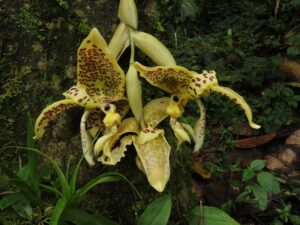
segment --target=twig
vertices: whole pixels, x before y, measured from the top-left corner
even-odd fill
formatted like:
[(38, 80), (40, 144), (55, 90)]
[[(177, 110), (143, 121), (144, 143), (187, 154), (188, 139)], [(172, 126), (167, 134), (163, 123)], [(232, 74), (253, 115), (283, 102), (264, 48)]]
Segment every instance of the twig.
[(10, 194), (14, 194), (16, 192), (10, 191), (3, 191), (5, 192), (1, 192), (0, 195), (1, 196), (7, 195)]

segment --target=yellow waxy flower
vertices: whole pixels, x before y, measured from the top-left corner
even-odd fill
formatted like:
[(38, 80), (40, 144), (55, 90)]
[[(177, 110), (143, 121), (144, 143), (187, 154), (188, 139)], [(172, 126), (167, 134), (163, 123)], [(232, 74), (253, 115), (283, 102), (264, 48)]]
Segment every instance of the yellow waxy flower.
[[(234, 91), (226, 87), (219, 86), (217, 80), (215, 71), (204, 71), (199, 74), (193, 71), (190, 71), (183, 67), (179, 66), (164, 66), (148, 67), (144, 66), (137, 62), (132, 65), (140, 72), (140, 75), (146, 79), (149, 83), (169, 93), (177, 96), (183, 99), (190, 100), (196, 100), (203, 96), (212, 92), (219, 93), (227, 97), (232, 100), (237, 104), (243, 109), (248, 120), (250, 126), (255, 129), (259, 129), (261, 127), (252, 121), (252, 113), (251, 109), (247, 103), (244, 98)], [(169, 103), (170, 108), (168, 113), (172, 116), (176, 117), (179, 113), (177, 109)]]
[[(35, 139), (38, 139), (42, 137), (46, 126), (57, 114), (71, 107), (80, 106), (88, 110), (104, 107), (108, 104), (111, 104), (126, 99), (124, 95), (125, 87), (125, 75), (123, 71), (117, 63), (116, 59), (112, 57), (105, 41), (96, 28), (94, 27), (86, 39), (84, 39), (78, 50), (77, 57), (77, 85), (70, 88), (64, 95), (66, 99), (54, 103), (44, 109), (37, 119), (35, 125)], [(111, 105), (111, 109), (106, 114), (104, 120), (105, 126), (111, 126), (115, 123), (120, 123), (120, 115), (117, 115), (115, 106)]]

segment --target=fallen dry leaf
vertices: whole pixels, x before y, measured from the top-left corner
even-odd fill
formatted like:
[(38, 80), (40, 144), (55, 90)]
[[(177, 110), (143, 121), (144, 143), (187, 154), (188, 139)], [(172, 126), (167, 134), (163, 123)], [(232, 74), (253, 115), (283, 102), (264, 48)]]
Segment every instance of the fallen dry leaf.
[(295, 61), (291, 60), (286, 57), (283, 60), (282, 64), (279, 66), (279, 70), (285, 75), (292, 81), (300, 81), (300, 64)]
[(276, 137), (277, 133), (275, 132), (271, 132), (273, 133), (266, 134), (259, 136), (243, 139), (236, 140), (235, 143), (235, 147), (245, 149), (257, 147), (267, 143)]
[(285, 148), (277, 153), (276, 153), (266, 156), (266, 167), (271, 170), (285, 170), (291, 168), (293, 161), (294, 163), (297, 159), (297, 155), (292, 149), (288, 148)]
[(300, 154), (300, 129), (299, 129), (295, 131), (286, 139), (285, 145), (281, 147), (280, 151), (272, 154), (265, 157), (267, 166), (268, 169), (273, 170), (280, 170), (289, 172), (289, 177), (293, 171), (294, 172), (299, 173), (299, 171), (297, 171), (296, 165), (300, 163), (297, 162), (298, 155)]
[(287, 138), (286, 143), (286, 144), (291, 145), (300, 145), (300, 129), (299, 129), (295, 131)]
[(202, 161), (199, 156), (195, 156), (192, 164), (192, 168), (194, 172), (202, 177), (202, 178), (207, 179), (211, 178), (211, 173), (205, 169)]

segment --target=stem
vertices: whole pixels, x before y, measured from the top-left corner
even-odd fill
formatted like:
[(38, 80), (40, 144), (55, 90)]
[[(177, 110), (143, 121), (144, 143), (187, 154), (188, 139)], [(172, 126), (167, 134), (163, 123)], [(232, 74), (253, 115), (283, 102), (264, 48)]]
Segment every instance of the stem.
[(133, 29), (131, 28), (130, 27), (129, 32), (130, 45), (131, 51), (130, 60), (130, 64), (134, 62), (135, 60), (135, 47), (134, 42), (132, 38), (132, 35)]

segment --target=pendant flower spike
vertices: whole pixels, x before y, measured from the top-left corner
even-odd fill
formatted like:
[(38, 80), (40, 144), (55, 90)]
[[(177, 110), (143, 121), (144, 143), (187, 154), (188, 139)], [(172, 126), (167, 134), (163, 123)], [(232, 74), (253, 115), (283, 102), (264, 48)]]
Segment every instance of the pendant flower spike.
[[(66, 98), (66, 99), (55, 102), (45, 108), (36, 120), (35, 127), (35, 139), (39, 139), (44, 135), (45, 128), (52, 119), (61, 112), (75, 106), (80, 106), (92, 111), (101, 110), (104, 114), (103, 120), (105, 127), (111, 127), (121, 122), (121, 118), (120, 111), (123, 115), (127, 113), (128, 109), (127, 103), (124, 105), (127, 101), (124, 95), (125, 85), (125, 74), (118, 64), (115, 58), (111, 54), (105, 41), (96, 28), (93, 28), (87, 38), (84, 39), (79, 48), (77, 54), (77, 85), (72, 87), (66, 92), (63, 94)], [(87, 119), (88, 121), (88, 112), (82, 121), (83, 125)], [(122, 105), (121, 109), (117, 109), (118, 105)], [(90, 164), (93, 164), (89, 158)], [(92, 125), (94, 128), (98, 126)]]

